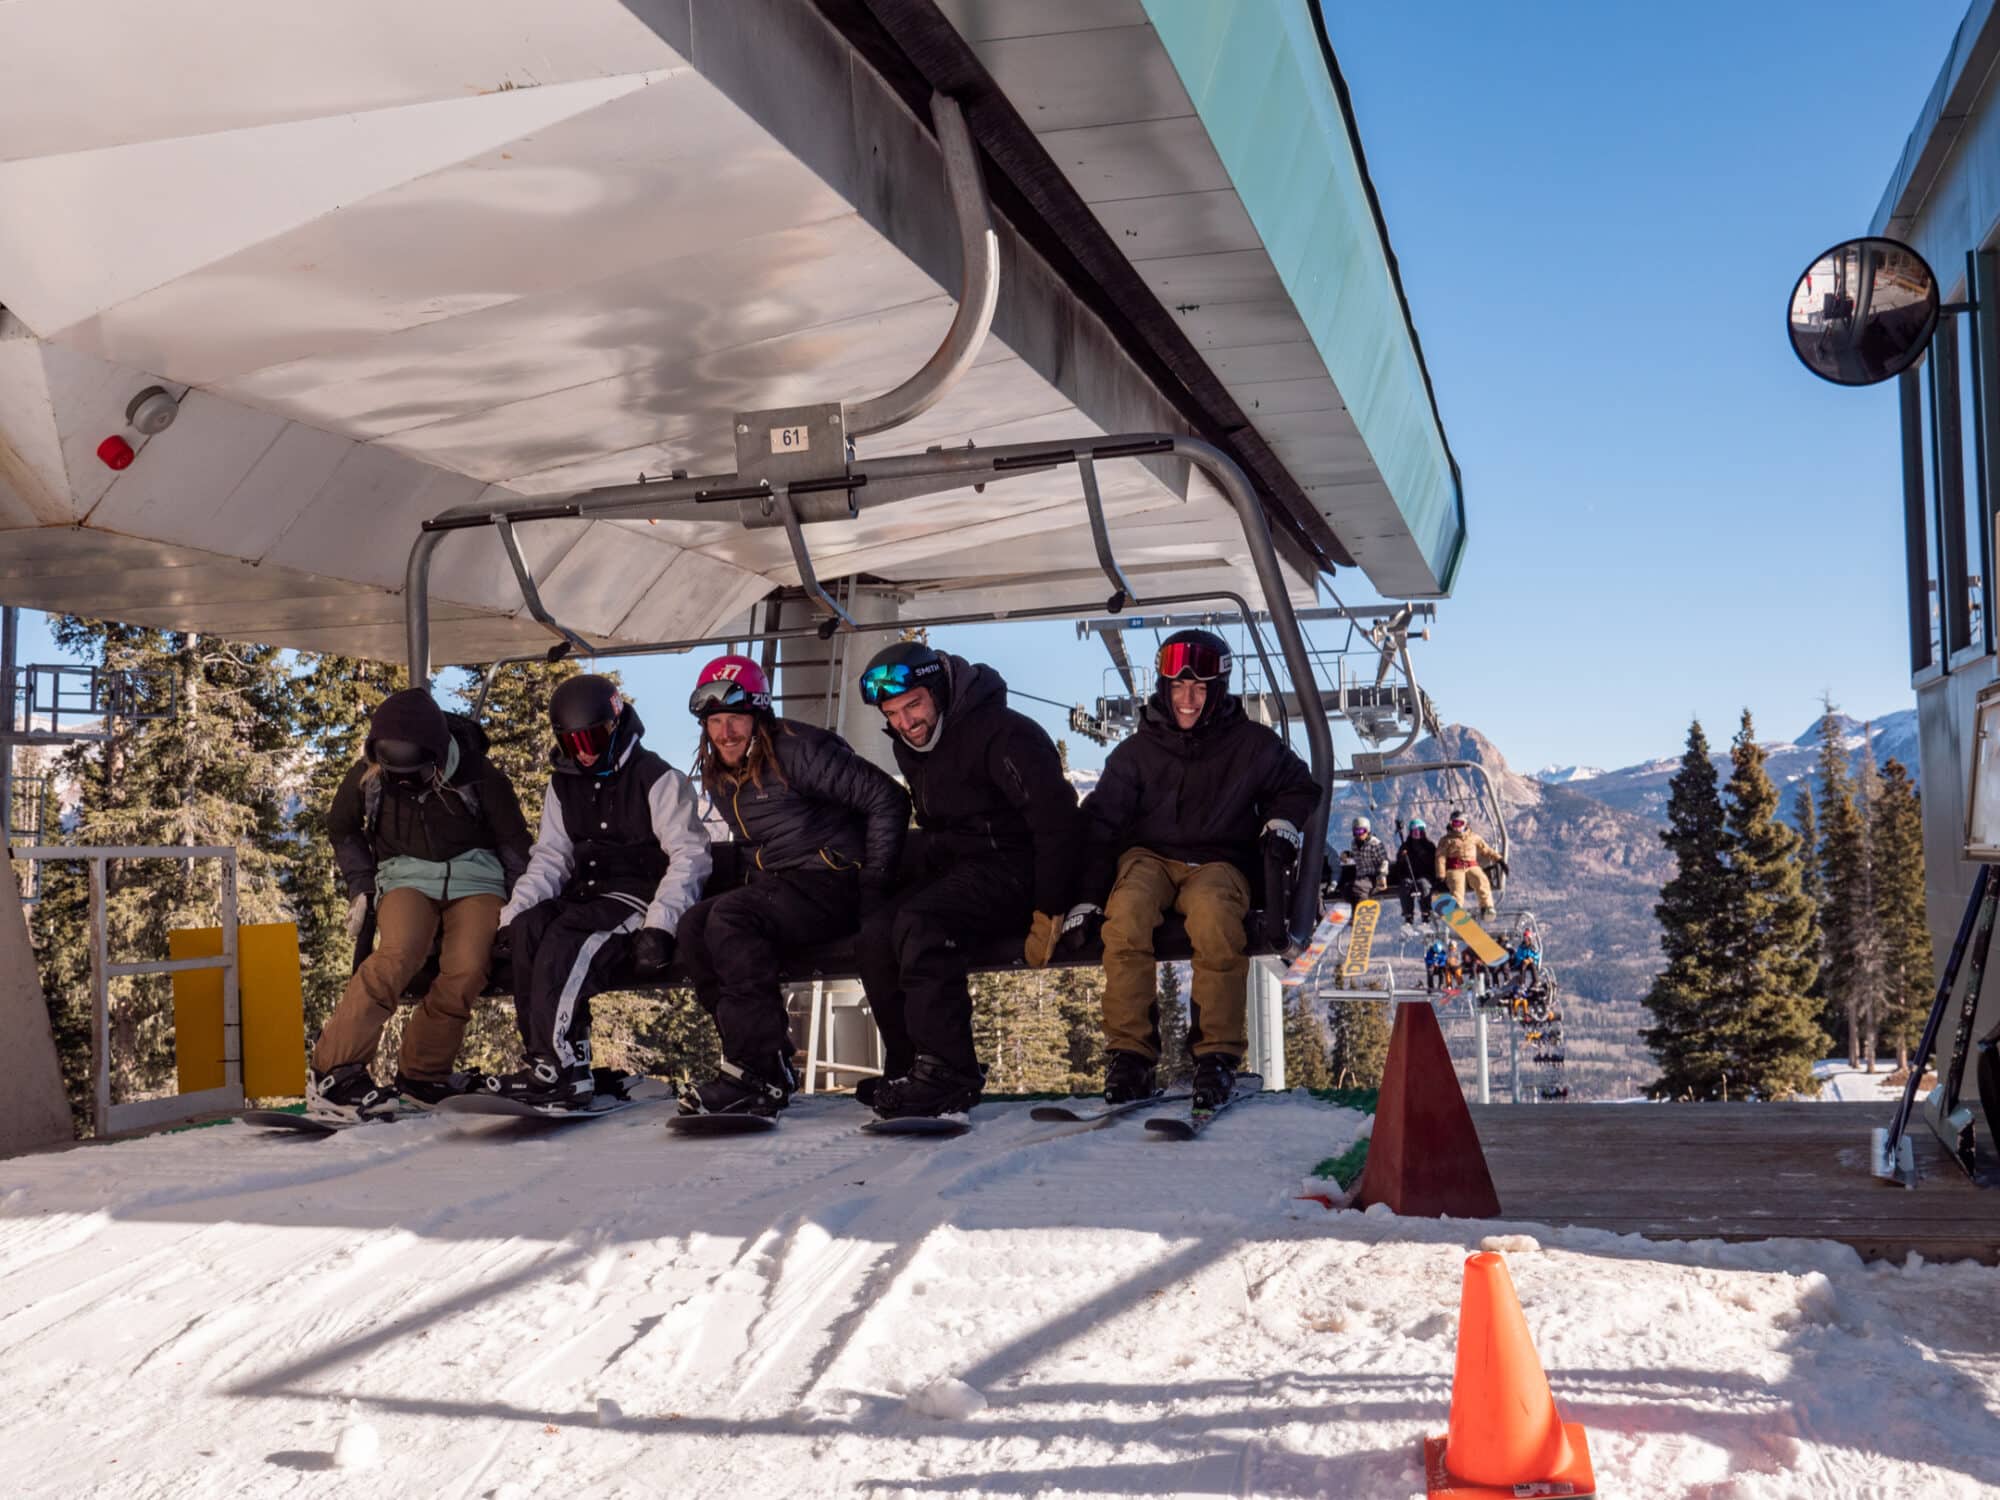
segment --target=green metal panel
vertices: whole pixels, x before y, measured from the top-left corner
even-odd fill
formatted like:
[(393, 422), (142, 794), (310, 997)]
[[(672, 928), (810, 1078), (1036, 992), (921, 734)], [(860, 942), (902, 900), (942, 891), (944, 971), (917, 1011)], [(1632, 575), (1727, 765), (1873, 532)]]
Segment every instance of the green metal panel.
[(1462, 496), (1350, 133), (1316, 36), (1308, 0), (1260, 0), (1226, 4), (1211, 0), (1141, 0), (1213, 144), (1406, 523), (1445, 591), (1451, 587), (1465, 544)]

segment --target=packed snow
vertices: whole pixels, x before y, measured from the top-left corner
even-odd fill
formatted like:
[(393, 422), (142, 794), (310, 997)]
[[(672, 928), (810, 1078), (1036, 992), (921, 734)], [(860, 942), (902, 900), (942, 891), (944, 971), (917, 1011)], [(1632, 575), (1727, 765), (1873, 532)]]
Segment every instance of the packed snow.
[(9, 1495), (170, 1497), (421, 1495), (449, 1500), (539, 1496), (1419, 1496), (1419, 1442), (1446, 1422), (1463, 1256), (1484, 1246), (1504, 1252), (1564, 1415), (1586, 1425), (1603, 1494), (1698, 1497), (2000, 1494), (2000, 1271), (1971, 1265), (1869, 1265), (1829, 1242), (1663, 1244), (1521, 1223), (1418, 1220), (1325, 1208), (1307, 1172), (1355, 1138), (1363, 1117), (1291, 1094), (1249, 1102), (1188, 1145), (1152, 1140), (1130, 1119), (1097, 1131), (1032, 1123), (1023, 1104), (982, 1106), (967, 1137), (937, 1142), (867, 1136), (849, 1099), (800, 1100), (776, 1136), (694, 1139), (667, 1135), (664, 1102), (569, 1126), (418, 1118), (315, 1140), (229, 1125), (0, 1163), (0, 1382)]

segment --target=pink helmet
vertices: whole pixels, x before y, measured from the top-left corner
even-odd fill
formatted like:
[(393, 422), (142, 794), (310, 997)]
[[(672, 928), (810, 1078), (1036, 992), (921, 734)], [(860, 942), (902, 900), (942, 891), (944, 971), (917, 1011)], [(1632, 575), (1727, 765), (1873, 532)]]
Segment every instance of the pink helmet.
[(689, 701), (689, 712), (699, 719), (716, 712), (754, 713), (767, 715), (771, 714), (771, 695), (762, 668), (750, 658), (738, 655), (724, 655), (711, 661), (702, 669)]

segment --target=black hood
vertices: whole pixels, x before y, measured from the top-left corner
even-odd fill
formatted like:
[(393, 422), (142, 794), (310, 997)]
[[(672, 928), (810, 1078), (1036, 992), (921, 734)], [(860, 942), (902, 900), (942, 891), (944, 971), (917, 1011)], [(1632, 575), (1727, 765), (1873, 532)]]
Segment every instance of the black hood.
[(1191, 729), (1182, 730), (1175, 719), (1170, 706), (1160, 700), (1157, 692), (1147, 702), (1142, 712), (1139, 732), (1157, 740), (1175, 752), (1184, 755), (1198, 755), (1207, 744), (1244, 717), (1239, 698), (1232, 694), (1212, 695), (1204, 705), (1203, 714)]
[(609, 769), (584, 768), (557, 746), (550, 750), (550, 763), (554, 773), (608, 778), (616, 775), (643, 737), (644, 726), (633, 704), (628, 700), (622, 706), (614, 727)]
[(920, 755), (933, 751), (954, 723), (984, 708), (1006, 708), (1008, 686), (995, 668), (985, 664), (974, 664), (957, 655), (938, 653), (946, 666), (949, 679), (949, 692), (942, 709), (939, 727), (929, 743), (920, 750), (910, 746), (885, 723), (883, 732), (905, 750)]

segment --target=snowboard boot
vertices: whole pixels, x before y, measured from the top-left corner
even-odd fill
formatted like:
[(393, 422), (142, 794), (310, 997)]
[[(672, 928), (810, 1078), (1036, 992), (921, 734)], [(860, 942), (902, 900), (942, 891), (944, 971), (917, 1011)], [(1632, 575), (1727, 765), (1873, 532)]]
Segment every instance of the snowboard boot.
[(798, 1084), (786, 1057), (775, 1052), (757, 1066), (745, 1068), (723, 1058), (717, 1076), (706, 1083), (686, 1088), (680, 1096), (679, 1113), (683, 1115), (722, 1114), (748, 1114), (772, 1119), (787, 1106)]
[(447, 1078), (439, 1080), (415, 1078), (400, 1071), (395, 1076), (395, 1091), (410, 1105), (421, 1110), (431, 1110), (447, 1098), (485, 1091), (487, 1075), (476, 1069), (453, 1071)]
[(367, 1119), (393, 1117), (399, 1110), (398, 1091), (375, 1084), (365, 1064), (351, 1063), (334, 1068), (323, 1074), (309, 1071), (306, 1099), (306, 1112), (311, 1118), (354, 1122)]
[(486, 1076), (485, 1092), (539, 1108), (581, 1109), (590, 1107), (594, 1100), (595, 1088), (592, 1070), (587, 1063), (562, 1064), (552, 1059), (536, 1059), (512, 1073)]
[(1151, 1098), (1158, 1093), (1155, 1064), (1138, 1054), (1121, 1050), (1113, 1050), (1108, 1053), (1103, 1098), (1109, 1107)]
[(1211, 1053), (1196, 1057), (1192, 1085), (1192, 1109), (1196, 1112), (1212, 1111), (1221, 1108), (1230, 1098), (1236, 1082), (1239, 1059), (1231, 1054)]
[(856, 1101), (870, 1108), (874, 1107), (879, 1089), (893, 1080), (886, 1074), (880, 1076), (864, 1077), (857, 1082), (853, 1091)]
[(931, 1054), (919, 1054), (907, 1077), (883, 1080), (873, 1094), (872, 1109), (883, 1119), (929, 1117), (967, 1112), (978, 1103), (984, 1082), (983, 1070), (965, 1073)]

